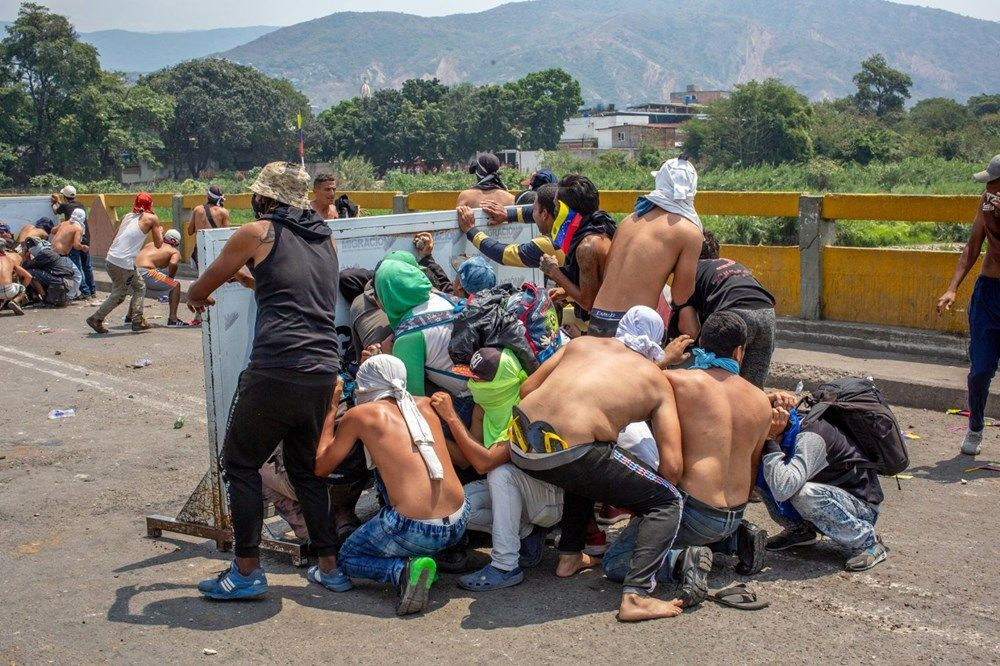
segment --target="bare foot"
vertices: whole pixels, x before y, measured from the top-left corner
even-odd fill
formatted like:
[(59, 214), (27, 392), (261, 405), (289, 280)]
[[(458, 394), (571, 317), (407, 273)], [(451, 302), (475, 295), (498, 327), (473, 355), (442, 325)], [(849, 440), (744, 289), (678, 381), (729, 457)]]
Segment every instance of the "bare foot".
[(574, 554), (560, 555), (557, 566), (556, 575), (563, 578), (570, 577), (582, 570), (592, 568), (598, 564), (598, 559), (583, 553), (576, 553)]
[(620, 622), (635, 622), (662, 618), (675, 617), (681, 614), (683, 610), (681, 600), (677, 599), (666, 601), (647, 596), (642, 596), (634, 594), (624, 594), (617, 617)]

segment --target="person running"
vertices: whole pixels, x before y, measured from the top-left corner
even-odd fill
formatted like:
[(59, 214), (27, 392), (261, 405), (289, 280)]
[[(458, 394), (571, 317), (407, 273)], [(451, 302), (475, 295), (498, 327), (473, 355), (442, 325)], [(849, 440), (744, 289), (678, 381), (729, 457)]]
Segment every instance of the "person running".
[[(747, 325), (747, 336), (743, 359), (740, 364), (740, 375), (762, 390), (767, 379), (775, 342), (776, 315), (774, 310), (775, 299), (757, 280), (749, 269), (731, 259), (719, 258), (719, 242), (712, 232), (705, 230), (703, 248), (697, 266), (694, 292), (685, 307), (693, 308), (697, 315), (692, 323), (694, 339), (698, 337), (702, 322), (716, 312), (730, 311), (740, 316)], [(671, 317), (668, 337), (674, 338), (680, 335), (677, 317)]]
[[(187, 230), (188, 235), (196, 236), (198, 230), (213, 228), (222, 228), (230, 226), (230, 211), (223, 206), (225, 198), (222, 188), (216, 185), (211, 185), (206, 194), (206, 203), (192, 210)], [(194, 264), (195, 268), (199, 268), (199, 262), (197, 248), (197, 242), (191, 254), (191, 259)]]
[(214, 304), (211, 294), (248, 265), (255, 281), (256, 322), (249, 364), (240, 376), (220, 457), (234, 535), (235, 559), (227, 570), (198, 584), (199, 592), (212, 599), (231, 600), (260, 597), (268, 588), (259, 553), (264, 506), (260, 469), (281, 443), (284, 463), (301, 506), (310, 538), (320, 562), (308, 571), (308, 577), (332, 589), (349, 589), (350, 582), (337, 566), (338, 543), (325, 481), (314, 475), (317, 446), (326, 421), (335, 417), (334, 396), (340, 364), (338, 336), (335, 321), (338, 286), (338, 259), (330, 229), (308, 202), (309, 176), (298, 164), (273, 162), (266, 165), (251, 187), (251, 204), (257, 219), (236, 229), (218, 256), (188, 289), (188, 306), (197, 313)]
[(985, 191), (981, 197), (969, 239), (959, 259), (957, 268), (946, 292), (938, 299), (937, 308), (939, 316), (954, 305), (958, 288), (980, 256), (984, 239), (988, 249), (975, 285), (968, 312), (970, 332), (969, 354), (971, 367), (968, 378), (969, 425), (960, 449), (963, 454), (974, 456), (981, 452), (985, 411), (991, 381), (995, 374), (1000, 360), (1000, 154), (991, 159), (986, 169), (974, 175), (975, 180), (985, 184)]
[(159, 218), (153, 213), (151, 196), (147, 193), (141, 193), (136, 196), (132, 211), (123, 218), (106, 256), (107, 272), (112, 281), (112, 291), (95, 313), (86, 319), (86, 323), (98, 334), (106, 334), (108, 330), (103, 323), (108, 314), (124, 301), (127, 295), (131, 298), (129, 309), (131, 328), (133, 332), (141, 332), (153, 328), (143, 316), (143, 301), (145, 290), (145, 282), (136, 270), (135, 259), (143, 247), (147, 234), (152, 234), (152, 242), (157, 249), (163, 246), (163, 229)]
[(470, 162), (468, 170), (478, 178), (477, 183), (470, 188), (461, 192), (458, 197), (457, 206), (467, 206), (471, 208), (480, 208), (485, 200), (495, 201), (505, 206), (512, 205), (516, 198), (508, 191), (499, 174), (501, 164), (498, 158), (492, 153), (480, 153)]
[[(712, 551), (740, 555), (739, 573), (756, 573), (762, 566), (766, 533), (744, 520), (744, 512), (753, 487), (762, 449), (771, 425), (771, 405), (762, 391), (738, 375), (747, 340), (747, 326), (735, 312), (720, 312), (709, 316), (701, 330), (702, 347), (695, 351), (696, 369), (671, 370), (665, 373), (673, 389), (680, 421), (684, 468), (678, 486), (684, 498), (681, 526), (672, 548), (657, 575), (660, 582), (682, 582), (686, 606), (700, 603), (707, 594), (707, 577), (712, 565)], [(609, 579), (620, 582), (626, 577), (633, 553), (638, 525), (630, 524), (604, 556), (602, 565)]]
[(164, 234), (163, 245), (157, 248), (153, 242), (145, 245), (135, 259), (136, 268), (144, 282), (147, 293), (158, 299), (163, 296), (168, 296), (169, 309), (167, 326), (179, 328), (191, 326), (177, 317), (181, 293), (181, 283), (174, 278), (181, 261), (181, 255), (178, 249), (182, 237), (179, 231), (171, 229)]
[[(378, 514), (360, 527), (345, 541), (340, 550), (340, 563), (346, 575), (394, 584), (398, 593), (397, 615), (405, 615), (420, 612), (426, 608), (430, 589), (438, 571), (433, 555), (461, 542), (469, 515), (469, 505), (450, 459), (440, 421), (427, 397), (413, 397), (406, 389), (406, 369), (400, 359), (380, 353), (365, 361), (357, 371), (355, 395), (357, 406), (348, 411), (339, 425), (335, 427), (332, 407), (324, 425), (316, 456), (315, 475), (323, 478), (340, 464), (361, 439), (371, 465), (375, 470), (376, 485), (383, 505)], [(335, 394), (334, 407), (340, 398)]]
[[(586, 525), (592, 520), (595, 500), (634, 511), (637, 523), (637, 545), (626, 576), (618, 617), (619, 621), (636, 621), (675, 616), (682, 612), (681, 599), (666, 601), (653, 598), (657, 573), (677, 534), (681, 511), (681, 497), (674, 485), (683, 475), (681, 431), (673, 389), (655, 361), (664, 355), (658, 341), (640, 332), (645, 326), (636, 326), (636, 333), (623, 333), (615, 340), (586, 336), (571, 340), (524, 382), (521, 389), (522, 401), (513, 411), (509, 446), (512, 463), (531, 477), (564, 488), (564, 503), (557, 575), (566, 577), (597, 562), (583, 553)], [(657, 469), (615, 445), (621, 431), (632, 422), (648, 421), (660, 455)]]
[(32, 275), (22, 267), (20, 257), (14, 252), (9, 252), (12, 248), (10, 240), (4, 239), (0, 241), (0, 310), (7, 309), (11, 310), (17, 317), (25, 314), (20, 304), (26, 297), (25, 285), (29, 284), (32, 280)]
[(694, 209), (693, 202), (697, 188), (697, 172), (686, 159), (676, 158), (664, 163), (658, 172), (653, 173), (656, 180), (656, 189), (638, 200), (634, 211), (619, 224), (608, 256), (605, 276), (591, 310), (590, 335), (613, 336), (619, 320), (630, 307), (638, 304), (656, 308), (668, 279), (674, 275), (671, 289), (681, 333), (695, 337), (694, 311), (686, 306), (693, 293), (698, 259), (701, 253), (703, 240), (701, 221)]

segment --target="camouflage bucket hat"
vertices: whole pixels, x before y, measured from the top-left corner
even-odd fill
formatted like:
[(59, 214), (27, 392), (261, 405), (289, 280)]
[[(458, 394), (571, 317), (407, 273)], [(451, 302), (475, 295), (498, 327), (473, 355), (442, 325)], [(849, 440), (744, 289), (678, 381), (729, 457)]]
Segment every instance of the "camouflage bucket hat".
[(310, 186), (310, 180), (306, 171), (296, 164), (285, 162), (273, 162), (266, 165), (249, 189), (259, 195), (271, 198), (279, 202), (301, 209), (309, 209), (311, 205), (307, 197)]

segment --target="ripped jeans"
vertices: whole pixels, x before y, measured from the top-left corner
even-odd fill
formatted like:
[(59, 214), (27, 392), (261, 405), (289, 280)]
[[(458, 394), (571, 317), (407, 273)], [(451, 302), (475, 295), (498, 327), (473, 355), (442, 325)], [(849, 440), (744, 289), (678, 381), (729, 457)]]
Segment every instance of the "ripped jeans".
[[(818, 483), (806, 482), (796, 495), (790, 498), (791, 503), (805, 521), (834, 541), (854, 549), (862, 549), (873, 545), (876, 539), (875, 524), (878, 518), (880, 507), (872, 505), (837, 487)], [(780, 516), (774, 503), (766, 493), (761, 493), (768, 511), (774, 521), (786, 528), (794, 528), (801, 525)]]

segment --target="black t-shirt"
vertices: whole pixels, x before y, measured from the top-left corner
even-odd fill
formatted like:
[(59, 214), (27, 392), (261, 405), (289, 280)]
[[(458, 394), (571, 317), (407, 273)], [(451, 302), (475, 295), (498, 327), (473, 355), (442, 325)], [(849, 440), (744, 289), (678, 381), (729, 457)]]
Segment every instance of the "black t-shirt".
[[(64, 221), (68, 221), (70, 218), (74, 210), (79, 209), (87, 210), (84, 205), (74, 201), (70, 201), (59, 204), (55, 209), (55, 213), (58, 215), (62, 215)], [(89, 226), (85, 221), (83, 234), (81, 240), (83, 244), (89, 245), (90, 241)]]
[(694, 293), (690, 302), (696, 309), (703, 320), (717, 311), (733, 309), (746, 309), (751, 310), (773, 308), (776, 300), (754, 277), (746, 267), (730, 259), (721, 258), (698, 260)]

